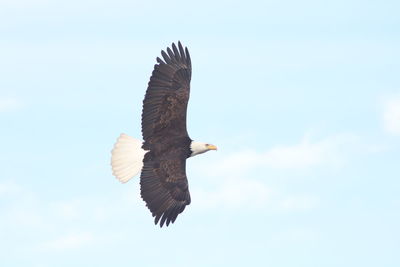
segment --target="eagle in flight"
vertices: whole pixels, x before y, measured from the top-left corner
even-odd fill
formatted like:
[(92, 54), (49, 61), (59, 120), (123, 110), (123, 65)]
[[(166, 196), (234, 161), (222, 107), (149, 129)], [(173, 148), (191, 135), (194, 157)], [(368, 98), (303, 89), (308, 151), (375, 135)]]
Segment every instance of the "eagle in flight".
[(160, 227), (174, 223), (177, 217), (191, 201), (186, 173), (186, 160), (190, 157), (212, 150), (217, 150), (217, 147), (211, 144), (193, 141), (188, 135), (186, 122), (187, 108), (190, 92), (190, 85), (192, 69), (189, 51), (178, 42), (178, 47), (173, 42), (171, 48), (161, 51), (162, 59), (158, 57), (151, 76), (143, 102), (142, 119), (141, 123), (143, 141), (136, 139), (125, 134), (120, 135), (112, 151), (111, 163), (113, 174), (120, 182), (125, 183), (140, 172), (141, 196), (155, 219), (155, 224), (159, 223)]

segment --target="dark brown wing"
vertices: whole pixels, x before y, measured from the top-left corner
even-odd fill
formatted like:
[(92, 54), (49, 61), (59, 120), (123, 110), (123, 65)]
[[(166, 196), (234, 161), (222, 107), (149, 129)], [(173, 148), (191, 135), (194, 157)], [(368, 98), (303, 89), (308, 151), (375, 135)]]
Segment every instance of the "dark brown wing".
[(189, 53), (186, 47), (185, 51), (179, 41), (178, 48), (173, 44), (171, 49), (167, 47), (167, 52), (161, 51), (164, 61), (158, 58), (150, 79), (143, 103), (142, 122), (142, 132), (144, 143), (143, 148), (147, 150), (151, 149), (152, 144), (158, 143), (168, 137), (176, 136), (180, 137), (184, 136), (188, 136), (186, 125), (186, 119), (187, 107), (190, 91), (191, 69), (191, 62)]
[(191, 63), (188, 50), (183, 48), (179, 41), (178, 48), (173, 44), (171, 49), (167, 47), (167, 52), (161, 51), (164, 61), (158, 58), (148, 85), (145, 98), (143, 102), (142, 125), (142, 133), (144, 141), (143, 148), (150, 151), (145, 155), (144, 164), (141, 175), (141, 195), (155, 218), (156, 225), (159, 221), (161, 227), (175, 221), (177, 217), (190, 203), (190, 197), (185, 167), (187, 157), (190, 155), (190, 139), (187, 132), (186, 123), (186, 113), (190, 90), (191, 68)]
[(178, 215), (185, 209), (186, 205), (190, 205), (190, 194), (188, 188), (188, 182), (186, 176), (185, 166), (186, 162), (186, 157), (180, 150), (172, 150), (161, 158), (150, 151), (145, 156), (140, 182), (141, 186), (141, 195), (150, 210), (155, 218), (155, 225), (160, 221), (160, 228), (166, 223), (167, 226), (175, 221)]

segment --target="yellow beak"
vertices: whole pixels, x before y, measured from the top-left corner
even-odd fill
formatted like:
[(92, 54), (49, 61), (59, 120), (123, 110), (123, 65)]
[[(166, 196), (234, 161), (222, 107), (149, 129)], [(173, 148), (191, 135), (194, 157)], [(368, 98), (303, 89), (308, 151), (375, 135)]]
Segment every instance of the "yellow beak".
[(206, 147), (210, 150), (217, 150), (217, 147), (213, 145), (209, 145)]

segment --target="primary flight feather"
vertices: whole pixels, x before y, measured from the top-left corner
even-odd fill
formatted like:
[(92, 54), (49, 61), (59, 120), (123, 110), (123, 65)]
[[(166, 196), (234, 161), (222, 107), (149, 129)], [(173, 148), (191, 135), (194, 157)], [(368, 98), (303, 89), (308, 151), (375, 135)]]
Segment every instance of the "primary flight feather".
[(187, 107), (190, 93), (190, 84), (192, 69), (189, 51), (178, 42), (178, 47), (174, 43), (164, 51), (161, 51), (162, 59), (157, 57), (157, 62), (152, 73), (143, 102), (142, 121), (142, 132), (143, 142), (124, 134), (119, 137), (113, 149), (111, 162), (113, 173), (120, 182), (126, 182), (140, 172), (141, 196), (155, 219), (155, 224), (159, 223), (160, 227), (174, 223), (177, 217), (191, 201), (186, 173), (186, 159), (193, 156), (212, 150), (217, 150), (216, 146), (210, 144), (193, 141), (188, 134), (186, 124)]

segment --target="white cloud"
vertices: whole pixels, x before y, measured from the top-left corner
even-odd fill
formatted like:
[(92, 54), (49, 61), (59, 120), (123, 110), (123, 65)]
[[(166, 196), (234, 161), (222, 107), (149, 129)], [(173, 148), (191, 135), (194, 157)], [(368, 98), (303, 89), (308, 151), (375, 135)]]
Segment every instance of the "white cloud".
[[(116, 231), (114, 227), (110, 228), (110, 224), (125, 222), (130, 225), (144, 218), (151, 217), (140, 198), (139, 192), (132, 192), (132, 187), (121, 187), (120, 191), (111, 193), (107, 197), (95, 195), (89, 195), (78, 197), (73, 197), (61, 200), (57, 199), (49, 200), (44, 198), (40, 194), (25, 187), (11, 182), (0, 182), (0, 201), (4, 202), (1, 208), (0, 219), (0, 229), (5, 229), (3, 236), (6, 240), (14, 240), (7, 245), (17, 249), (23, 254), (36, 254), (58, 252), (63, 253), (70, 250), (86, 250), (98, 245), (104, 246), (107, 244), (114, 243), (124, 238), (123, 232), (132, 230), (120, 225), (120, 229)], [(24, 240), (23, 244), (19, 244), (19, 237)], [(4, 249), (5, 244), (0, 244), (0, 249)], [(135, 213), (138, 209), (141, 213)]]
[(240, 208), (259, 208), (263, 206), (270, 196), (270, 190), (264, 183), (251, 179), (246, 180), (232, 178), (234, 179), (224, 179), (222, 183), (218, 185), (215, 190), (209, 191), (197, 188), (192, 190), (192, 194), (196, 201), (193, 205), (205, 208), (213, 208), (221, 206), (225, 208), (235, 209)]
[(225, 155), (219, 160), (215, 160), (211, 163), (207, 161), (207, 166), (199, 166), (197, 173), (207, 172), (207, 177), (212, 177), (211, 184), (207, 185), (207, 189), (191, 188), (192, 194), (196, 201), (192, 204), (207, 208), (223, 207), (232, 209), (251, 208), (282, 212), (302, 212), (315, 209), (319, 204), (319, 197), (305, 192), (287, 192), (282, 188), (282, 182), (277, 182), (282, 175), (297, 175), (299, 170), (304, 170), (310, 173), (317, 168), (334, 168), (341, 167), (353, 155), (364, 149), (361, 145), (358, 137), (352, 134), (338, 134), (314, 141), (307, 135), (296, 144), (290, 145), (278, 145), (265, 151), (248, 150), (242, 151), (237, 151), (230, 155)]
[(94, 238), (92, 234), (90, 233), (84, 232), (82, 233), (73, 233), (62, 236), (54, 240), (48, 241), (43, 243), (39, 245), (38, 250), (43, 251), (63, 250), (70, 249), (78, 249), (89, 245), (94, 242)]
[(320, 236), (319, 232), (315, 229), (309, 228), (304, 228), (298, 227), (296, 228), (291, 228), (287, 229), (284, 231), (279, 231), (274, 233), (271, 239), (272, 242), (279, 244), (286, 244), (296, 242), (294, 243), (304, 244), (304, 242), (311, 241), (315, 242), (316, 241), (320, 238)]
[(17, 184), (10, 182), (5, 182), (0, 184), (0, 197), (4, 196), (5, 195), (15, 194), (21, 191), (22, 189)]
[(384, 128), (388, 133), (396, 135), (400, 135), (400, 97), (398, 97), (388, 100), (384, 103), (384, 110), (383, 114)]
[(282, 191), (275, 187), (270, 186), (264, 181), (257, 180), (252, 178), (243, 179), (239, 179), (231, 177), (230, 179), (225, 179), (218, 184), (214, 186), (215, 190), (206, 190), (197, 188), (192, 190), (193, 199), (197, 199), (191, 204), (197, 208), (208, 209), (223, 208), (233, 210), (268, 210), (271, 212), (306, 212), (314, 209), (319, 206), (319, 197), (306, 194), (292, 194)]
[(213, 168), (213, 170), (219, 170), (220, 172), (238, 175), (248, 171), (249, 169), (261, 167), (265, 170), (266, 168), (281, 169), (305, 169), (324, 165), (339, 166), (346, 160), (346, 156), (353, 149), (358, 146), (358, 137), (351, 134), (342, 134), (328, 137), (321, 140), (312, 142), (307, 135), (298, 144), (290, 145), (279, 145), (263, 152), (259, 152), (254, 150), (238, 151), (231, 155), (226, 157)]
[(2, 97), (4, 98), (0, 98), (0, 112), (5, 112), (14, 111), (19, 109), (22, 107), (22, 103), (18, 99), (10, 97)]
[(12, 226), (16, 226), (30, 229), (35, 228), (44, 224), (45, 222), (41, 213), (38, 209), (38, 201), (36, 197), (30, 192), (14, 182), (7, 181), (0, 183), (0, 200), (8, 205), (3, 206), (0, 215), (0, 227)]
[(315, 196), (305, 195), (290, 195), (292, 196), (288, 196), (280, 201), (278, 208), (283, 211), (304, 211), (311, 210), (315, 208), (319, 205), (319, 198)]
[(74, 200), (70, 201), (58, 202), (50, 204), (51, 207), (54, 214), (61, 218), (68, 220), (71, 220), (78, 219), (81, 215), (80, 207), (81, 208), (83, 203), (81, 201), (77, 200)]
[(47, 228), (52, 225), (68, 224), (72, 225), (85, 223), (88, 224), (97, 224), (111, 219), (117, 217), (129, 216), (127, 210), (132, 211), (132, 208), (142, 208), (143, 204), (138, 193), (123, 189), (107, 198), (100, 196), (91, 196), (75, 197), (64, 200), (58, 200), (50, 201), (42, 199), (37, 193), (12, 182), (0, 182), (0, 200), (6, 203), (2, 208), (0, 215), (0, 226), (30, 228)]

